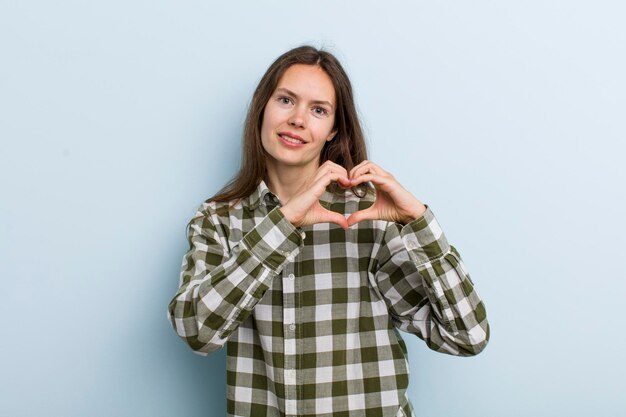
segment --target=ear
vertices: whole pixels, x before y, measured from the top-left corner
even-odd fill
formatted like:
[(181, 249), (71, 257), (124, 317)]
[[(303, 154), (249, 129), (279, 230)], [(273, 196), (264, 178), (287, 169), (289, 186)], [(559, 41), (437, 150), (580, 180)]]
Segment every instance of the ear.
[(328, 142), (334, 139), (336, 134), (337, 134), (337, 130), (334, 130), (327, 136), (326, 141)]

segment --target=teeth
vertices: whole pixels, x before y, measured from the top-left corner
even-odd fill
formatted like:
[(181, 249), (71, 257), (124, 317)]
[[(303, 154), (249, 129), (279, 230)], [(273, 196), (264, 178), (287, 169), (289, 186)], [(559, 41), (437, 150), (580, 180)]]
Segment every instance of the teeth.
[(299, 144), (305, 143), (303, 141), (286, 136), (282, 135), (280, 135), (280, 137), (289, 142)]

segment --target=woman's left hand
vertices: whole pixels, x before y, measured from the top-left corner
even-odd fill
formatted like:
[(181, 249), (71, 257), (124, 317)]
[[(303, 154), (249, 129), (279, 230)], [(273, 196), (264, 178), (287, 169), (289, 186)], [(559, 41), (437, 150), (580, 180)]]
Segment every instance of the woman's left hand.
[(370, 161), (365, 160), (351, 170), (349, 176), (352, 186), (369, 181), (373, 183), (376, 190), (376, 197), (375, 201), (369, 208), (352, 213), (347, 220), (349, 227), (363, 220), (387, 220), (406, 224), (422, 216), (427, 208), (408, 191), (400, 185), (398, 181), (389, 173)]

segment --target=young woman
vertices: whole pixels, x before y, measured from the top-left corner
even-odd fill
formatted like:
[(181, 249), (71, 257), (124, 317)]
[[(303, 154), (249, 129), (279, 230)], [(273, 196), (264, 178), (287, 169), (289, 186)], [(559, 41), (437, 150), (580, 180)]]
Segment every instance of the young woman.
[(413, 416), (413, 408), (406, 394), (409, 370), (406, 346), (398, 330), (417, 335), (434, 351), (461, 356), (475, 355), (483, 350), (490, 336), (485, 310), (457, 250), (448, 243), (430, 207), (413, 196), (388, 172), (368, 159), (348, 77), (334, 55), (305, 45), (286, 52), (269, 67), (254, 93), (245, 125), (241, 168), (233, 180), (216, 195), (203, 203), (188, 225), (189, 249), (183, 259), (179, 290), (169, 305), (168, 316), (177, 333), (195, 352), (205, 355), (227, 345), (227, 411), (229, 416)]

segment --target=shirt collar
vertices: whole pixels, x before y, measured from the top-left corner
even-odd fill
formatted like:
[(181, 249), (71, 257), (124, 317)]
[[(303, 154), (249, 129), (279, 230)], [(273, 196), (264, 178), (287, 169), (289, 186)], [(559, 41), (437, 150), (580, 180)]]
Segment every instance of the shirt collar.
[(265, 196), (269, 194), (270, 197), (275, 195), (269, 190), (264, 180), (261, 181), (254, 191), (249, 195), (247, 199), (247, 203), (248, 207), (252, 210), (256, 209), (261, 203), (261, 202), (265, 202)]
[[(261, 181), (255, 190), (245, 200), (250, 210), (254, 210), (262, 204), (268, 208), (276, 206), (278, 202), (277, 196), (270, 191), (265, 181), (261, 179)], [(324, 207), (328, 208), (333, 203), (336, 197), (334, 193), (329, 190), (333, 189), (329, 186), (319, 199)]]

